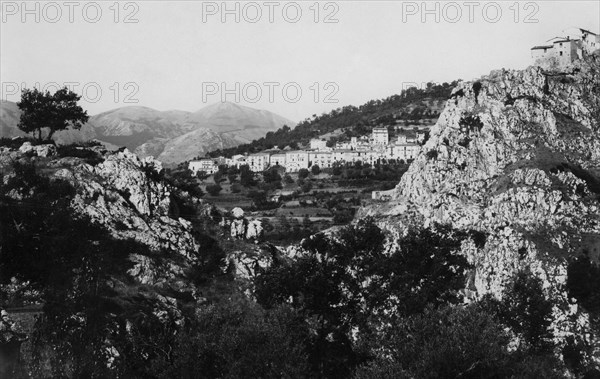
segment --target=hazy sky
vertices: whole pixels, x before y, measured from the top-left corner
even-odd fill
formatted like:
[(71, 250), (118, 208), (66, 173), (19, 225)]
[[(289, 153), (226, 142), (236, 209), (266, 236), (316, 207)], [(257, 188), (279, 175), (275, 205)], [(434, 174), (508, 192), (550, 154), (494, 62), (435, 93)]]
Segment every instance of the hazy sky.
[(18, 101), (17, 87), (39, 85), (53, 91), (53, 84), (77, 83), (74, 90), (85, 95), (82, 104), (91, 115), (126, 105), (142, 105), (161, 110), (179, 109), (193, 111), (221, 100), (224, 93), (228, 101), (272, 111), (295, 121), (348, 104), (355, 105), (396, 94), (411, 83), (469, 80), (500, 68), (525, 68), (530, 62), (530, 48), (562, 33), (566, 28), (578, 26), (600, 33), (600, 1), (553, 1), (443, 2), (380, 1), (294, 2), (237, 2), (167, 1), (27, 2), (24, 10), (21, 1), (1, 1), (2, 19), (0, 34), (0, 77), (3, 99)]

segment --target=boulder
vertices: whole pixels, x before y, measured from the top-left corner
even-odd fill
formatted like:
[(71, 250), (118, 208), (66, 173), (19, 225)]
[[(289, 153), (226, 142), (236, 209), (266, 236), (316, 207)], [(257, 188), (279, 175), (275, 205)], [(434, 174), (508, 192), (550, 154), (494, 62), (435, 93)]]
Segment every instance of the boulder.
[(234, 218), (238, 219), (243, 218), (244, 214), (244, 213), (243, 209), (239, 207), (236, 207), (231, 210), (231, 214)]
[(262, 223), (260, 220), (253, 220), (249, 222), (248, 223), (246, 231), (246, 239), (253, 239), (257, 240), (261, 238), (263, 234), (263, 230)]
[(37, 145), (33, 147), (33, 151), (34, 150), (36, 155), (40, 157), (45, 157), (56, 156), (57, 154), (57, 149), (55, 145), (51, 144), (45, 144), (43, 145)]

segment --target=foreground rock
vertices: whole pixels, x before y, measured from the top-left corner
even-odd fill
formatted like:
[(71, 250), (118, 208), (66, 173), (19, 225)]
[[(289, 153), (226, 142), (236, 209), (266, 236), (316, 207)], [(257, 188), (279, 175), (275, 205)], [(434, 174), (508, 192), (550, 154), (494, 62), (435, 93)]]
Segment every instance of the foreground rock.
[(105, 161), (95, 166), (83, 164), (57, 171), (55, 177), (68, 180), (78, 190), (71, 205), (78, 211), (89, 216), (95, 221), (107, 227), (116, 238), (121, 239), (131, 238), (148, 246), (154, 251), (173, 256), (179, 256), (185, 260), (175, 259), (167, 262), (166, 267), (159, 268), (156, 263), (144, 256), (132, 254), (131, 258), (137, 263), (130, 273), (142, 283), (155, 285), (168, 284), (182, 290), (186, 290), (187, 284), (180, 280), (186, 267), (195, 262), (200, 248), (191, 232), (191, 223), (182, 218), (174, 219), (168, 216), (171, 204), (170, 189), (163, 182), (155, 180), (152, 176), (158, 176), (162, 168), (160, 163), (150, 158), (142, 160), (127, 150), (107, 156)]

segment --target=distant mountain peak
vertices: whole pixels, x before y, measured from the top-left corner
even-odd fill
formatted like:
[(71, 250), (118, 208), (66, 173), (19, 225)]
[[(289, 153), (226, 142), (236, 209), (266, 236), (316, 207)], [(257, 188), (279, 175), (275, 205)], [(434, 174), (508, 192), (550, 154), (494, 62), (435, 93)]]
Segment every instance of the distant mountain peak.
[[(96, 139), (114, 145), (127, 147), (142, 156), (151, 155), (160, 159), (164, 159), (166, 163), (179, 163), (218, 148), (230, 148), (263, 137), (268, 132), (277, 130), (284, 125), (293, 126), (295, 123), (269, 111), (256, 109), (231, 102), (219, 102), (207, 106), (193, 113), (179, 110), (161, 111), (141, 105), (129, 105), (105, 111), (90, 118), (89, 122), (78, 131), (75, 130), (57, 133), (57, 143), (68, 143), (91, 139)], [(20, 115), (20, 111), (13, 102), (2, 102), (0, 109), (0, 137), (9, 137), (26, 135), (17, 128)]]

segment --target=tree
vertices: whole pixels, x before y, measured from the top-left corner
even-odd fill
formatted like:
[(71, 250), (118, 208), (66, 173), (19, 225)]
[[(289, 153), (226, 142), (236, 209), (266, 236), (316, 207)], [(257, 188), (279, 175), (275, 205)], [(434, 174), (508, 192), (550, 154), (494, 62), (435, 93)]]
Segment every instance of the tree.
[(456, 306), (436, 309), (429, 307), (422, 313), (400, 319), (385, 328), (382, 336), (370, 342), (373, 350), (378, 352), (379, 358), (359, 368), (354, 375), (354, 379), (379, 378), (528, 378), (559, 378), (565, 376), (559, 361), (550, 354), (539, 356), (530, 356), (509, 352), (510, 337), (505, 328), (493, 315), (475, 304), (466, 307)]
[(346, 224), (352, 221), (353, 217), (354, 217), (352, 212), (350, 209), (344, 208), (342, 209), (336, 210), (334, 213), (333, 222), (336, 224)]
[(314, 165), (311, 167), (311, 171), (313, 175), (318, 175), (321, 171), (319, 166), (318, 165)]
[(488, 296), (482, 300), (486, 307), (497, 314), (499, 319), (513, 330), (521, 339), (520, 350), (537, 354), (551, 352), (553, 348), (553, 335), (551, 327), (552, 321), (552, 302), (545, 297), (542, 285), (542, 281), (530, 272), (522, 271), (517, 273), (503, 293), (501, 302)]
[(197, 197), (202, 197), (204, 193), (198, 184), (196, 180), (192, 175), (191, 171), (186, 169), (184, 170), (167, 170), (164, 177), (165, 181), (171, 185), (180, 189), (180, 190), (187, 191), (191, 195)]
[(305, 215), (305, 216), (302, 221), (302, 226), (306, 228), (310, 228), (313, 224), (313, 223), (308, 215)]
[(319, 234), (306, 239), (301, 243), (305, 253), (291, 262), (277, 262), (260, 274), (255, 279), (257, 302), (268, 308), (287, 302), (311, 319), (314, 334), (309, 343), (309, 359), (316, 371), (327, 377), (349, 377), (352, 366), (362, 363), (365, 359), (359, 343), (374, 330), (380, 330), (382, 325), (388, 325), (398, 318), (422, 312), (428, 304), (435, 306), (459, 302), (458, 290), (464, 285), (464, 272), (468, 265), (465, 258), (457, 254), (465, 235), (445, 227), (412, 231), (397, 244), (401, 247), (390, 255), (385, 249), (385, 236), (372, 219), (361, 219), (356, 224), (343, 228), (334, 236)]
[(206, 187), (206, 191), (212, 196), (218, 196), (222, 188), (217, 182), (216, 184), (208, 185)]
[(70, 126), (75, 129), (80, 129), (82, 125), (88, 121), (89, 117), (86, 111), (76, 104), (82, 97), (64, 87), (57, 91), (52, 95), (49, 91), (42, 92), (35, 88), (33, 90), (27, 89), (23, 90), (21, 97), (21, 101), (16, 104), (21, 111), (20, 122), (19, 120), (18, 128), (27, 133), (33, 133), (37, 131), (38, 135), (38, 140), (42, 141), (42, 129), (49, 128), (47, 140), (51, 140), (52, 136), (56, 131), (63, 130)]
[(224, 174), (220, 171), (218, 171), (214, 174), (213, 179), (216, 184), (217, 184), (224, 180), (223, 175)]
[(304, 179), (308, 177), (309, 175), (309, 171), (307, 169), (303, 168), (301, 169), (300, 169), (298, 173), (298, 177), (301, 179)]
[(339, 164), (334, 164), (333, 168), (332, 173), (334, 176), (338, 176), (342, 174), (343, 171)]
[(522, 272), (517, 275), (509, 289), (503, 296), (504, 305), (503, 309), (510, 312), (505, 318), (514, 331), (522, 335), (530, 346), (535, 351), (550, 352), (553, 347), (553, 335), (551, 326), (552, 322), (552, 302), (544, 296), (542, 280), (529, 273)]
[(301, 187), (301, 188), (304, 193), (307, 193), (311, 191), (312, 187), (312, 183), (309, 181), (305, 181)]
[(256, 184), (254, 178), (254, 174), (250, 169), (248, 165), (242, 165), (240, 168), (240, 181), (242, 185), (243, 186), (248, 188), (253, 186)]
[(208, 175), (206, 171), (203, 171), (201, 170), (196, 172), (196, 177), (201, 181), (203, 181), (207, 179), (209, 175)]
[(309, 333), (304, 321), (292, 310), (285, 306), (266, 311), (251, 301), (243, 300), (235, 302), (231, 301), (199, 308), (194, 318), (186, 326), (183, 333), (179, 333), (174, 347), (168, 358), (153, 362), (151, 368), (152, 372), (143, 377), (174, 378), (302, 378), (308, 376), (309, 370), (303, 344)]
[(272, 167), (262, 173), (264, 182), (269, 183), (279, 182), (281, 181), (281, 177), (276, 167)]

